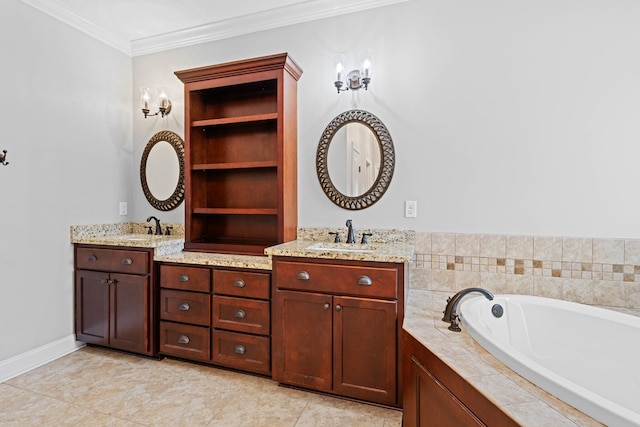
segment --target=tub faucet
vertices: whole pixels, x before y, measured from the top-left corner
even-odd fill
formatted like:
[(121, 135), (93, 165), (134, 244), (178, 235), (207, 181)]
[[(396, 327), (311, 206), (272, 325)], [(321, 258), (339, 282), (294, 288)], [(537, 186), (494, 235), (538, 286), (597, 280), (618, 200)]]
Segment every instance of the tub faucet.
[(494, 299), (493, 293), (481, 288), (466, 288), (456, 293), (454, 296), (447, 299), (447, 303), (442, 320), (446, 322), (450, 322), (449, 330), (457, 332), (461, 331), (458, 321), (459, 317), (457, 313), (457, 307), (461, 299), (468, 294), (474, 292), (478, 292), (484, 295), (489, 301)]
[(161, 226), (160, 221), (157, 217), (153, 216), (149, 216), (146, 221), (149, 222), (152, 220), (156, 221), (155, 222), (155, 235), (162, 235), (162, 230)]
[(347, 238), (346, 243), (355, 243), (355, 236), (352, 224), (352, 220), (350, 219), (349, 218), (346, 222), (346, 226), (348, 227)]

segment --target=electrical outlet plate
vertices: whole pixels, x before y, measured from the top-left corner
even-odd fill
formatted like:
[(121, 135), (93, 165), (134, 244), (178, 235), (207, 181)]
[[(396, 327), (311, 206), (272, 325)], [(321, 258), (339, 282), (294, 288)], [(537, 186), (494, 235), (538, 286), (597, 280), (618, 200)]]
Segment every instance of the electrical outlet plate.
[(127, 202), (120, 202), (119, 205), (119, 211), (120, 215), (127, 215)]
[(411, 201), (407, 200), (406, 202), (405, 200), (405, 217), (408, 218), (416, 218), (417, 216), (417, 201)]

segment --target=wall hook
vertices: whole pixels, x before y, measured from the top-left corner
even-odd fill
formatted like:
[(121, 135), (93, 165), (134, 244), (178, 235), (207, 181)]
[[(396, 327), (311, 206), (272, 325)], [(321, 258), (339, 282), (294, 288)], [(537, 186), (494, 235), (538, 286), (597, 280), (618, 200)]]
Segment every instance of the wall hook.
[(6, 161), (6, 156), (7, 150), (3, 150), (2, 153), (1, 155), (0, 153), (0, 163), (3, 165), (7, 165), (10, 163)]

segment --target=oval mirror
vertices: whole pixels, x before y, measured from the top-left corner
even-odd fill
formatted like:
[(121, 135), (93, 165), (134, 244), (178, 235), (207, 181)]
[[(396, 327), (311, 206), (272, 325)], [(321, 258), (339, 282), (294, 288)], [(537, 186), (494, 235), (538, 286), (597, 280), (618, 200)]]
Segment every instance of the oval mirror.
[(154, 135), (147, 144), (142, 155), (140, 166), (140, 176), (143, 192), (151, 205), (158, 210), (167, 211), (175, 209), (184, 199), (184, 142), (178, 135), (170, 131), (161, 131)]
[(316, 160), (317, 173), (322, 189), (331, 201), (344, 209), (357, 210), (366, 208), (377, 202), (387, 190), (393, 175), (395, 160), (394, 146), (390, 135), (384, 124), (374, 114), (361, 110), (349, 110), (335, 117), (325, 129), (318, 145)]

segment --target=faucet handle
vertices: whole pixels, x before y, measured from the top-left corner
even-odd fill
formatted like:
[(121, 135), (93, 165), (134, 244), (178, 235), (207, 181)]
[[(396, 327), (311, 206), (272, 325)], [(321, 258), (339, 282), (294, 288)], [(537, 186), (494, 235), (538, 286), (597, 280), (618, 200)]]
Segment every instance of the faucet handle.
[(171, 230), (174, 228), (170, 226), (165, 226), (165, 235), (167, 236), (171, 235)]
[(372, 233), (363, 233), (362, 235), (361, 244), (367, 244), (368, 242), (368, 237), (372, 236)]
[(153, 227), (149, 226), (144, 227), (147, 228), (147, 234), (149, 234), (149, 235), (153, 234), (152, 228)]
[(334, 235), (334, 243), (340, 243), (340, 237), (339, 232), (330, 232), (327, 234), (332, 235)]

